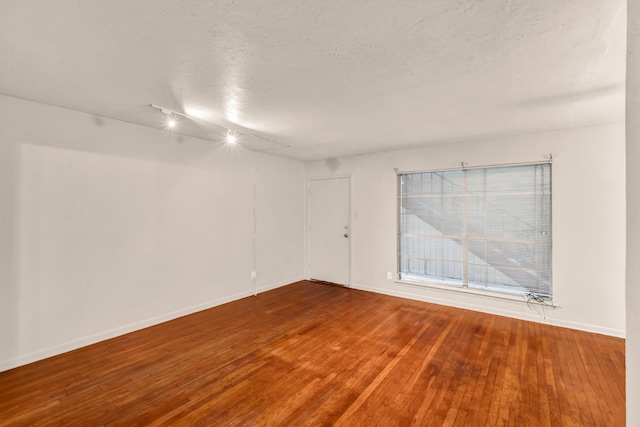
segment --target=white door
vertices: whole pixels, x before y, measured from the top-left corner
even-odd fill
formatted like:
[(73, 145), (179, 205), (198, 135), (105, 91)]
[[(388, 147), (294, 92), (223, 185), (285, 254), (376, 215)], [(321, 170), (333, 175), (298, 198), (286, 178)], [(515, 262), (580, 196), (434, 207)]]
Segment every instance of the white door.
[(335, 283), (348, 286), (350, 281), (350, 182), (348, 178), (325, 179), (311, 180), (309, 191), (309, 216), (310, 222), (309, 241), (309, 273), (311, 279)]

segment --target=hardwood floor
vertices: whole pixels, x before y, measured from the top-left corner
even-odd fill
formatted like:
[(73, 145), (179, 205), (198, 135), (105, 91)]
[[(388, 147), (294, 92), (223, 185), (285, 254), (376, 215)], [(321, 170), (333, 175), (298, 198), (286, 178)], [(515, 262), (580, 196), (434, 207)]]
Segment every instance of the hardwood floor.
[(300, 282), (12, 370), (0, 373), (0, 425), (220, 425), (462, 426), (624, 426), (625, 418), (624, 340), (604, 336), (310, 282)]

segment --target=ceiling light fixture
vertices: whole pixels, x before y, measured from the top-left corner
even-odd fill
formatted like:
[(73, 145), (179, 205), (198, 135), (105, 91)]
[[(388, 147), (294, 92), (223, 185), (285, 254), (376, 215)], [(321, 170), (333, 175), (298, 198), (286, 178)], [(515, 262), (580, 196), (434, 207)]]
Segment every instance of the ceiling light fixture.
[(167, 126), (170, 128), (174, 128), (176, 125), (176, 121), (171, 114), (175, 113), (173, 111), (162, 108), (158, 108), (161, 112), (167, 116)]
[(236, 134), (232, 130), (228, 130), (227, 133), (226, 140), (227, 138), (227, 143), (231, 144), (235, 144), (237, 140), (237, 138)]
[(236, 142), (239, 135), (243, 135), (255, 138), (261, 139), (261, 140), (277, 144), (283, 147), (290, 148), (294, 145), (289, 144), (270, 138), (253, 133), (241, 130), (231, 129), (227, 126), (220, 125), (216, 123), (191, 115), (168, 109), (154, 104), (150, 104), (150, 107), (169, 115), (168, 127), (174, 128), (176, 124), (176, 120), (172, 117), (179, 116), (187, 118), (193, 121), (199, 121), (223, 129), (227, 129), (227, 134), (226, 138), (228, 143), (232, 144)]

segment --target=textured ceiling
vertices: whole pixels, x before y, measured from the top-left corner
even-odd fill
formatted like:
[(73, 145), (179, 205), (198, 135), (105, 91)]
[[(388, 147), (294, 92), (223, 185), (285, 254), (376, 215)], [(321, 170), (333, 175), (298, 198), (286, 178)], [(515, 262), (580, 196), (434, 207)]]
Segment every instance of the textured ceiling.
[[(624, 121), (626, 0), (583, 0), (296, 0), (229, 1), (167, 0), (52, 1), (0, 0), (0, 93), (159, 128), (164, 126), (162, 115), (147, 105), (152, 104), (203, 116), (208, 121), (242, 129), (294, 146), (289, 148), (251, 137), (239, 138), (247, 147), (303, 160), (327, 158), (454, 141)], [(183, 118), (177, 131), (221, 142), (225, 131), (204, 122), (191, 123)]]

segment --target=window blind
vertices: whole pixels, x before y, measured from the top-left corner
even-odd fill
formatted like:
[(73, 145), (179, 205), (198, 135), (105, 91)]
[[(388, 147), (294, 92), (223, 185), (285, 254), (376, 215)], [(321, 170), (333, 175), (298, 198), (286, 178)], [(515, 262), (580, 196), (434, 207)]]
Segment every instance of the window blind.
[(401, 279), (444, 283), (455, 286), (533, 296), (545, 299), (551, 299), (551, 165), (547, 163), (536, 164), (399, 174), (399, 271)]

